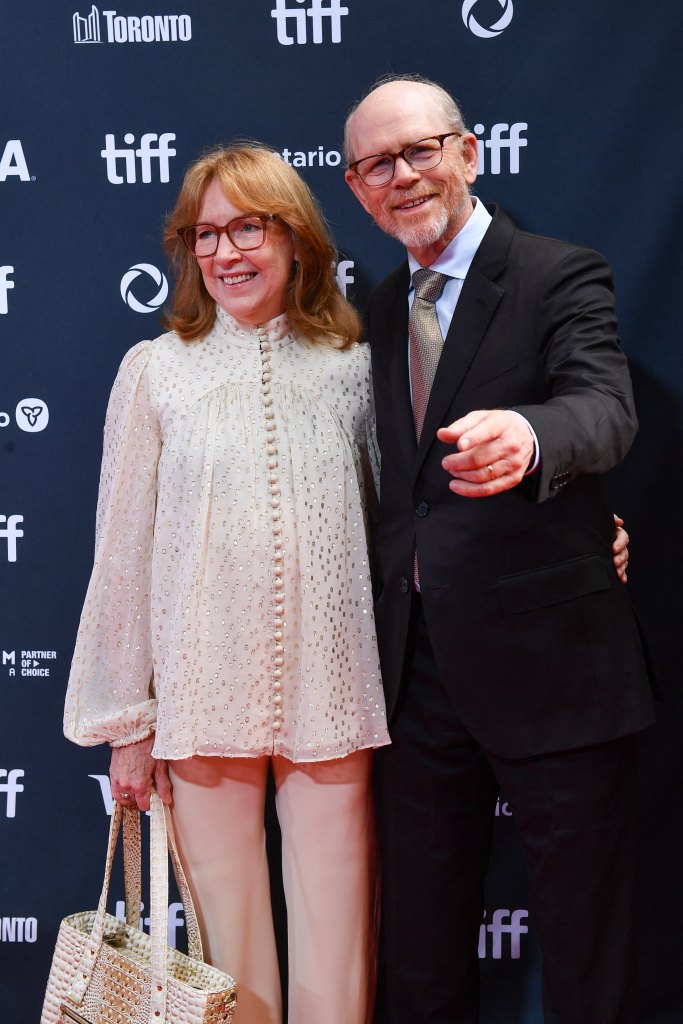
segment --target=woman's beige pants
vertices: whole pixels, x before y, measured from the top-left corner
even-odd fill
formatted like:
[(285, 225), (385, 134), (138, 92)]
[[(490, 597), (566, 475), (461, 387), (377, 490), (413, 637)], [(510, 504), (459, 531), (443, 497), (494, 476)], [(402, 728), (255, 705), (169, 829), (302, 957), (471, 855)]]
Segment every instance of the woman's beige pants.
[(276, 805), (282, 833), (282, 866), (288, 921), (289, 983), (288, 1024), (367, 1024), (371, 1018), (375, 968), (375, 903), (376, 887), (371, 789), (371, 751), (361, 751), (339, 760), (295, 764), (283, 758), (197, 758), (168, 762), (173, 789), (173, 819), (181, 857), (196, 904), (207, 960), (235, 977), (238, 984), (238, 1004), (234, 1024), (279, 1024), (282, 1020), (280, 984), (271, 907), (268, 868), (265, 849), (264, 810), (268, 766), (272, 765), (276, 789)]

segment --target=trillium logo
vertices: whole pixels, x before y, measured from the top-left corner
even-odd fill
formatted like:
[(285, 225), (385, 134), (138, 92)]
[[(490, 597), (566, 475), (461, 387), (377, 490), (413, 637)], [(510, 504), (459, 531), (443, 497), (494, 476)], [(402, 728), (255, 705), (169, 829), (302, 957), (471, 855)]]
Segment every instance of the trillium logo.
[(513, 14), (513, 0), (497, 0), (503, 12), (501, 17), (493, 24), (487, 27), (481, 25), (473, 13), (479, 0), (465, 0), (462, 9), (462, 18), (465, 25), (472, 33), (481, 38), (492, 38), (503, 32), (510, 24)]
[(36, 398), (21, 399), (17, 406), (15, 415), (17, 424), (21, 430), (28, 432), (40, 432), (48, 425), (49, 419), (49, 413), (47, 405), (43, 400)]
[[(166, 300), (168, 293), (168, 283), (164, 274), (153, 265), (142, 263), (133, 266), (125, 273), (121, 281), (120, 290), (122, 298), (132, 310), (141, 313), (148, 313), (156, 311)], [(145, 303), (139, 300), (132, 292), (132, 283), (144, 274), (149, 276), (154, 282), (158, 289), (157, 294)]]

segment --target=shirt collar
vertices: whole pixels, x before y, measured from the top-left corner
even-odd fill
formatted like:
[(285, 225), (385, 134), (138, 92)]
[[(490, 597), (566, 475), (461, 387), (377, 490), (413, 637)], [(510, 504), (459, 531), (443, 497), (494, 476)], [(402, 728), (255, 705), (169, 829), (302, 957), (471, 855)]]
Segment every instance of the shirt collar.
[(269, 342), (273, 347), (283, 347), (293, 341), (286, 314), (282, 314), (256, 327), (249, 327), (239, 323), (219, 305), (216, 305), (217, 321), (225, 334), (229, 336), (231, 341), (242, 347), (253, 347), (255, 343), (257, 347), (260, 340)]
[[(463, 227), (450, 242), (434, 263), (430, 265), (429, 269), (443, 274), (451, 278), (464, 279), (492, 219), (484, 204), (473, 196), (473, 211)], [(420, 268), (421, 264), (408, 253), (408, 260), (411, 277), (415, 270)]]

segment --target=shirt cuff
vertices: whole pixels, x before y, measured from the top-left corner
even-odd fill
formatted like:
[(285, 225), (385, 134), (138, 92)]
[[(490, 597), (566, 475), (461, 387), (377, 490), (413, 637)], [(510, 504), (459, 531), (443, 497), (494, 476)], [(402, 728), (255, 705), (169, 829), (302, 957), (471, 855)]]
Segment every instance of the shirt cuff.
[(508, 409), (508, 411), (519, 417), (526, 425), (532, 436), (534, 444), (534, 453), (533, 458), (523, 476), (528, 476), (535, 473), (540, 463), (540, 447), (536, 433), (528, 420), (520, 413), (512, 409)]

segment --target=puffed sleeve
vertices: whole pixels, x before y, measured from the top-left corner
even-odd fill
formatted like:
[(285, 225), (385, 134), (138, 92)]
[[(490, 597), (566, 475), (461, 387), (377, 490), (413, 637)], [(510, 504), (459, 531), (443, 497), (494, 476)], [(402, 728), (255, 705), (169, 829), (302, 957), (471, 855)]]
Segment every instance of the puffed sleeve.
[(97, 515), (95, 560), (80, 623), (67, 691), (63, 728), (68, 739), (84, 746), (105, 742), (119, 747), (145, 738), (154, 730), (156, 717), (151, 646), (151, 616), (150, 611), (153, 533), (156, 502), (157, 468), (161, 445), (158, 421), (152, 402), (149, 373), (152, 342), (142, 342), (125, 355), (111, 393), (106, 418)]

